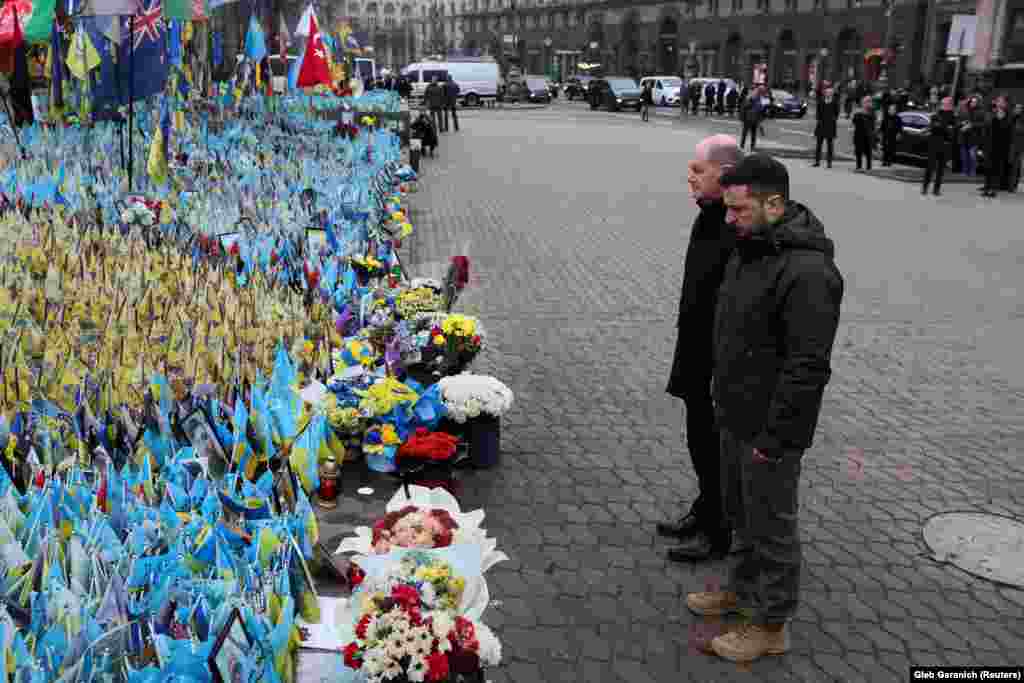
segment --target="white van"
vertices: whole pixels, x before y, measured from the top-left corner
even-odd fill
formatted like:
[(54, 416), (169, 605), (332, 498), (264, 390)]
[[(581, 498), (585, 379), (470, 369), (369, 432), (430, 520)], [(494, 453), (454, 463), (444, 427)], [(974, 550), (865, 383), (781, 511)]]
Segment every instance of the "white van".
[(412, 64), (401, 71), (402, 75), (409, 79), (413, 89), (412, 97), (420, 100), (426, 87), (435, 77), (442, 81), (450, 74), (460, 89), (460, 100), (464, 106), (479, 106), (484, 99), (496, 98), (500, 79), (499, 65), (492, 61), (458, 61), (454, 62), (425, 62)]
[(640, 84), (641, 90), (645, 87), (647, 83), (651, 83), (652, 89), (652, 99), (655, 106), (679, 106), (679, 101), (680, 91), (682, 84), (682, 79), (676, 76), (653, 76), (640, 79)]

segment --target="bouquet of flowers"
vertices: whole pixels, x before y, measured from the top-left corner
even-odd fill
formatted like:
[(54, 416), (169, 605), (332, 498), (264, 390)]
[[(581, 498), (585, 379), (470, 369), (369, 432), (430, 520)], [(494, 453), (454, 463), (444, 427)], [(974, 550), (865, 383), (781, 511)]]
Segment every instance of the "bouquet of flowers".
[(416, 316), (416, 327), (418, 331), (418, 339), (423, 345), (421, 349), (422, 359), (427, 365), (441, 369), (447, 374), (455, 374), (464, 370), (485, 346), (486, 335), (482, 324), (476, 317), (459, 314), (421, 314)]
[(397, 454), (399, 459), (405, 458), (413, 460), (432, 462), (445, 462), (451, 459), (457, 451), (458, 438), (442, 432), (431, 432), (421, 426), (399, 449)]
[(395, 300), (395, 308), (398, 315), (405, 319), (410, 319), (419, 313), (440, 311), (444, 305), (443, 298), (431, 288), (424, 286), (402, 291)]
[(514, 397), (512, 391), (496, 378), (468, 373), (442, 378), (439, 383), (442, 398), (449, 417), (458, 423), (465, 423), (467, 419), (485, 415), (499, 417), (511, 407)]
[(458, 528), (458, 524), (447, 511), (440, 509), (423, 509), (410, 505), (397, 511), (389, 512), (372, 527), (372, 550), (374, 554), (383, 554), (391, 551), (392, 547), (432, 549), (446, 547), (452, 544), (455, 532)]
[(405, 680), (411, 682), (429, 681), (438, 683), (457, 680), (457, 676), (478, 673), (482, 667), (499, 665), (501, 657), (501, 644), (491, 630), (483, 624), (457, 614), (466, 581), (453, 573), (452, 566), (423, 553), (409, 553), (402, 558), (397, 570), (360, 587), (365, 593), (355, 632), (356, 639), (343, 648), (345, 666), (364, 671), (371, 682)]

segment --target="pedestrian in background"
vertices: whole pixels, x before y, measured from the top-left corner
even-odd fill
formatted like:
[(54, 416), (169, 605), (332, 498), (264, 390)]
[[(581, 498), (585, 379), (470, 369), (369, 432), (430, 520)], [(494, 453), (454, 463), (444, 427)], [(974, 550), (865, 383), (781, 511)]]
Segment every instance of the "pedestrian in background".
[(756, 140), (759, 127), (760, 128), (763, 115), (763, 107), (761, 98), (759, 88), (755, 88), (743, 102), (741, 108), (742, 131), (740, 145), (741, 150), (745, 147), (748, 134), (750, 137), (750, 151), (753, 152), (756, 146)]
[(680, 114), (680, 118), (685, 118), (687, 113), (689, 100), (689, 86), (686, 79), (682, 77), (679, 94)]
[(444, 122), (443, 112), (445, 101), (445, 94), (443, 86), (439, 82), (435, 75), (427, 86), (424, 92), (424, 100), (430, 111), (430, 115), (434, 122), (434, 126), (438, 133), (446, 132), (445, 121)]
[(934, 196), (940, 196), (942, 182), (946, 164), (954, 144), (956, 131), (958, 125), (952, 97), (947, 97), (942, 100), (939, 111), (933, 114), (930, 120), (928, 144), (928, 162), (926, 168), (922, 190), (922, 195), (926, 195), (934, 176)]
[(815, 132), (816, 142), (814, 167), (820, 167), (823, 143), (827, 143), (827, 167), (832, 168), (834, 152), (834, 141), (837, 135), (837, 123), (839, 116), (839, 105), (835, 98), (833, 88), (828, 88), (823, 91), (823, 96), (816, 105), (816, 121)]
[(702, 91), (699, 82), (691, 82), (689, 92), (691, 112), (693, 116), (697, 116), (699, 112), (699, 103)]
[(688, 182), (691, 195), (699, 207), (699, 213), (693, 224), (686, 253), (677, 327), (677, 340), (671, 373), (666, 392), (684, 401), (686, 444), (698, 483), (698, 495), (686, 515), (679, 519), (657, 523), (658, 534), (689, 542), (668, 551), (669, 559), (675, 561), (698, 561), (726, 555), (732, 544), (732, 530), (724, 518), (719, 452), (720, 437), (716, 427), (711, 392), (713, 352), (712, 335), (717, 297), (727, 263), (735, 245), (736, 232), (725, 221), (726, 212), (719, 182), (722, 175), (741, 161), (743, 154), (732, 136), (715, 135), (697, 144), (695, 158), (688, 163)]
[(902, 130), (902, 121), (898, 114), (896, 103), (889, 103), (888, 112), (883, 120), (882, 125), (883, 168), (891, 166), (898, 138)]
[(963, 174), (969, 177), (977, 176), (977, 154), (979, 147), (985, 139), (986, 116), (979, 106), (979, 100), (973, 96), (966, 99), (960, 120), (959, 139), (960, 166)]
[(1009, 154), (1012, 148), (1013, 140), (1013, 123), (1009, 114), (1009, 104), (1007, 98), (1001, 95), (994, 100), (994, 113), (989, 121), (986, 133), (986, 181), (982, 191), (984, 197), (995, 197), (1000, 189), (1007, 189), (1009, 185), (1008, 171), (1009, 163)]
[(1011, 191), (1018, 193), (1024, 168), (1024, 105), (1018, 103), (1014, 108), (1014, 113), (1013, 117), (1014, 125), (1014, 134), (1013, 153), (1011, 166), (1013, 174), (1011, 178)]
[(721, 471), (725, 511), (736, 535), (751, 546), (731, 569), (727, 587), (722, 591), (689, 593), (686, 600), (689, 610), (704, 617), (743, 613), (746, 622), (711, 640), (712, 652), (729, 661), (748, 662), (766, 655), (781, 655), (788, 651), (787, 626), (798, 608), (802, 558), (798, 519), (798, 493), (803, 454), (812, 445), (825, 388), (831, 376), (830, 360), (839, 321), (844, 281), (834, 261), (834, 247), (819, 219), (807, 207), (790, 199), (788, 171), (781, 163), (765, 154), (749, 155), (721, 179), (727, 219), (736, 229), (736, 247), (728, 263), (718, 296), (712, 343), (714, 352), (712, 393), (720, 436)]
[(872, 171), (872, 157), (876, 142), (876, 118), (871, 98), (866, 95), (861, 101), (861, 106), (853, 116), (853, 137), (856, 165), (856, 171), (863, 171), (862, 164), (866, 165), (866, 171)]
[(727, 115), (731, 118), (735, 116), (739, 99), (739, 94), (735, 86), (731, 86), (726, 95), (726, 99)]
[(450, 111), (451, 119), (455, 132), (459, 132), (458, 114), (457, 116), (458, 99), (460, 92), (460, 88), (449, 73), (446, 83), (444, 84), (446, 104), (446, 109)]
[(720, 79), (717, 85), (716, 98), (716, 110), (718, 115), (721, 116), (725, 114), (725, 96), (727, 88), (724, 79)]
[(704, 104), (705, 116), (711, 116), (713, 110), (716, 94), (716, 87), (714, 83), (708, 83), (704, 89)]
[(647, 81), (644, 85), (641, 94), (641, 107), (642, 121), (647, 122), (649, 121), (649, 111), (653, 101), (653, 96), (652, 89), (653, 85), (652, 81)]

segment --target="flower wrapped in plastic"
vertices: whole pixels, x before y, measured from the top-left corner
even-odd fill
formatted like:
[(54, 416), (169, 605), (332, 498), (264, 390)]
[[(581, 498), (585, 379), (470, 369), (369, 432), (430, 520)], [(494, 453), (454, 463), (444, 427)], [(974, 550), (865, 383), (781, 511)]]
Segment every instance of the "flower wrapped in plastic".
[(512, 391), (500, 381), (493, 377), (463, 373), (458, 375), (442, 378), (438, 384), (448, 416), (457, 423), (465, 423), (467, 419), (485, 415), (500, 417), (512, 406), (514, 398)]
[(416, 429), (415, 433), (400, 446), (397, 454), (399, 459), (406, 459), (433, 462), (447, 462), (455, 455), (458, 443), (458, 438), (443, 432), (432, 432), (422, 427)]

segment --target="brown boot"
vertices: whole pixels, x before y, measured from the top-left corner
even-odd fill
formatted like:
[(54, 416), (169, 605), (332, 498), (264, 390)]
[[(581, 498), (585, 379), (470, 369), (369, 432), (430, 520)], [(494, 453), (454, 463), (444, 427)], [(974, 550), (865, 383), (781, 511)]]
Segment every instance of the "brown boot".
[(721, 616), (739, 612), (738, 597), (734, 592), (698, 592), (688, 594), (686, 601), (688, 607), (693, 613), (703, 616)]
[(784, 655), (789, 649), (787, 628), (783, 625), (778, 627), (750, 624), (743, 624), (738, 628), (712, 640), (711, 647), (715, 654), (725, 659), (735, 662), (750, 662), (766, 655)]

